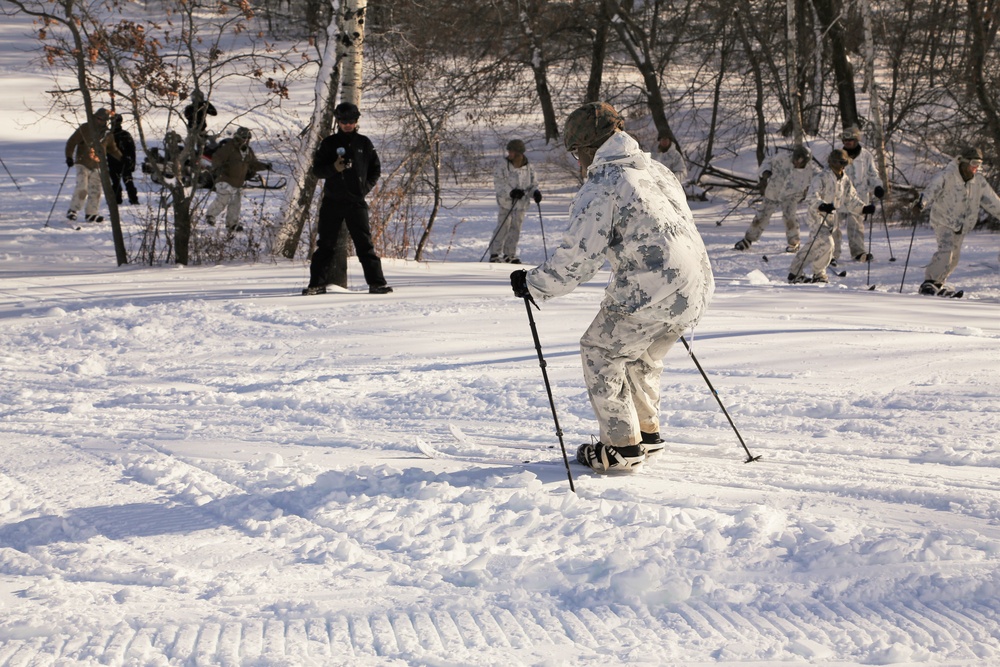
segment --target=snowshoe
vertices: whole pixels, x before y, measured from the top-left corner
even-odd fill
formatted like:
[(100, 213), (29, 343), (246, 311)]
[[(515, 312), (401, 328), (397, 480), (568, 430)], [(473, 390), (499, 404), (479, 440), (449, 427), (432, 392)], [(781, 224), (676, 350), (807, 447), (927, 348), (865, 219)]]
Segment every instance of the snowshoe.
[(635, 445), (623, 447), (613, 447), (599, 442), (594, 444), (584, 444), (579, 447), (577, 453), (577, 461), (600, 474), (617, 473), (628, 473), (635, 472), (641, 465), (645, 459), (645, 448), (641, 445)]
[(800, 274), (790, 273), (788, 275), (788, 282), (791, 284), (800, 284), (804, 283), (809, 282), (809, 279)]
[(750, 248), (753, 242), (745, 238), (743, 238), (734, 244), (734, 249), (738, 251), (744, 251)]
[(74, 210), (69, 210), (67, 213), (66, 218), (71, 221), (76, 221), (77, 219), (77, 212)]
[(819, 274), (814, 274), (810, 280), (810, 282), (815, 283), (828, 283), (829, 281), (828, 276), (824, 273), (817, 273)]
[(793, 243), (786, 244), (785, 253), (796, 253), (799, 249), (801, 245), (797, 242)]

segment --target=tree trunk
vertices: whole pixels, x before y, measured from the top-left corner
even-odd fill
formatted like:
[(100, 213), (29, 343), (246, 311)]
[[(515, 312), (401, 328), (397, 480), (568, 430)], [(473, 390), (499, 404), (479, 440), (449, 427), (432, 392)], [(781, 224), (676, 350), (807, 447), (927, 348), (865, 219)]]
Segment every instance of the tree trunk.
[[(363, 53), (364, 31), (367, 7), (367, 0), (344, 0), (341, 23), (342, 27), (340, 35), (338, 57), (343, 63), (340, 101), (353, 103), (360, 108), (363, 76)], [(337, 244), (327, 270), (328, 283), (347, 288), (347, 261), (350, 242), (346, 223), (342, 223)]]
[(969, 31), (972, 38), (969, 55), (968, 75), (973, 94), (978, 101), (990, 139), (994, 146), (1000, 146), (1000, 113), (995, 98), (996, 92), (990, 86), (986, 73), (989, 55), (995, 41), (998, 24), (995, 14), (997, 10), (989, 0), (967, 0), (968, 9)]
[(275, 246), (276, 252), (289, 259), (294, 258), (305, 224), (309, 217), (318, 180), (311, 172), (312, 158), (322, 139), (329, 135), (333, 124), (333, 109), (336, 103), (336, 95), (340, 82), (341, 65), (338, 50), (340, 32), (340, 13), (337, 0), (332, 0), (334, 5), (327, 31), (327, 40), (315, 88), (313, 116), (310, 123), (301, 136), (296, 165), (292, 165), (293, 172), (292, 187), (288, 189), (283, 207), (282, 225), (277, 235)]
[(547, 80), (547, 64), (541, 42), (531, 22), (531, 16), (523, 0), (516, 0), (516, 9), (522, 34), (527, 42), (530, 52), (530, 63), (542, 112), (546, 143), (559, 137), (559, 130), (551, 94)]
[(789, 112), (791, 120), (793, 143), (797, 145), (802, 145), (804, 140), (803, 130), (801, 97), (799, 87), (798, 46), (796, 0), (787, 0), (786, 4), (787, 20), (787, 84), (790, 107)]
[(866, 68), (865, 67), (866, 85), (869, 93), (872, 124), (873, 145), (879, 174), (888, 192), (890, 184), (888, 176), (883, 127), (880, 105), (880, 97), (875, 77), (875, 48), (872, 30), (871, 11), (869, 0), (860, 0), (860, 8), (863, 20)]
[(441, 205), (442, 199), (441, 178), (441, 158), (440, 141), (435, 141), (433, 149), (433, 202), (430, 214), (427, 223), (416, 248), (414, 259), (418, 262), (422, 260), (425, 247), (428, 242), (436, 217)]
[(597, 20), (592, 47), (590, 67), (584, 103), (600, 101), (603, 76), (603, 67), (606, 56), (610, 20), (603, 2), (599, 2)]
[(840, 19), (841, 8), (837, 0), (812, 0), (821, 22), (826, 29), (831, 51), (831, 55), (838, 94), (838, 107), (841, 118), (842, 127), (848, 127), (854, 125), (860, 125), (856, 99), (853, 67), (850, 62), (843, 29)]
[(762, 164), (766, 156), (766, 138), (767, 134), (766, 119), (764, 113), (764, 94), (763, 77), (759, 58), (753, 48), (753, 43), (746, 27), (747, 22), (752, 21), (753, 17), (747, 11), (749, 7), (748, 3), (743, 3), (744, 11), (740, 12), (737, 18), (737, 28), (746, 53), (754, 81), (755, 91), (755, 101), (754, 106), (756, 122), (756, 157), (758, 165)]

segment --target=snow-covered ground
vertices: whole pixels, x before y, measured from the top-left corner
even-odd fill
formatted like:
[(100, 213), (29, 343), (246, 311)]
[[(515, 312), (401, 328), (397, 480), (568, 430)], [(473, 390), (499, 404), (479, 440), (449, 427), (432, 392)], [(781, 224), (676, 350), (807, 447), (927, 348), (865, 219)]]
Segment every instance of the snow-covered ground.
[[(32, 142), (15, 138), (25, 102), (45, 89), (43, 79), (22, 74), (17, 92), (0, 102), (0, 155), (16, 180), (0, 173), (0, 665), (678, 665), (807, 664), (1000, 665), (1000, 317), (999, 237), (973, 233), (953, 280), (967, 298), (950, 300), (915, 295), (934, 242), (926, 226), (917, 230), (902, 295), (899, 290), (911, 229), (891, 226), (892, 263), (882, 226), (876, 226), (870, 280), (864, 264), (842, 264), (849, 274), (825, 286), (789, 286), (779, 219), (749, 254), (731, 251), (753, 214), (748, 206), (732, 214), (722, 198), (694, 207), (718, 277), (717, 300), (694, 335), (693, 349), (758, 462), (745, 464), (746, 454), (695, 365), (680, 346), (669, 354), (663, 380), (665, 453), (632, 477), (600, 477), (572, 464), (576, 493), (571, 493), (524, 307), (509, 291), (508, 267), (478, 263), (495, 221), (487, 186), (438, 225), (449, 261), (384, 261), (393, 295), (369, 296), (356, 262), (351, 265), (351, 289), (317, 297), (299, 296), (308, 272), (302, 260), (212, 266), (116, 267), (108, 226), (64, 227), (65, 189), (48, 229), (44, 225), (62, 176), (62, 144), (72, 127), (35, 126)], [(564, 440), (571, 453), (596, 430), (579, 369), (577, 340), (597, 309), (603, 275), (535, 314)], [(548, 182), (542, 207), (550, 249), (564, 226), (572, 185)], [(528, 217), (522, 249), (526, 263), (543, 259), (537, 217)], [(7, 52), (3, 76), (15, 70)]]

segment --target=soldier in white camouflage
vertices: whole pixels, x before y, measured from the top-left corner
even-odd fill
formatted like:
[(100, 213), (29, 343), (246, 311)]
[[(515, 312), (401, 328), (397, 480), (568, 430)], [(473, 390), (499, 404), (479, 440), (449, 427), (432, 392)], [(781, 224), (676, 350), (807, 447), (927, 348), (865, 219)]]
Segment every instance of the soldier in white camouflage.
[[(842, 132), (843, 149), (852, 160), (845, 172), (850, 179), (859, 197), (867, 203), (871, 203), (871, 196), (881, 199), (885, 193), (882, 180), (879, 176), (874, 156), (869, 150), (861, 145), (861, 130), (855, 126), (850, 126)], [(849, 210), (838, 210), (834, 220), (834, 251), (832, 265), (836, 265), (841, 256), (842, 236), (841, 221), (847, 230), (850, 255), (855, 261), (868, 261), (872, 259), (866, 250), (864, 221), (862, 217)]]
[(612, 273), (599, 312), (580, 341), (585, 382), (600, 429), (600, 442), (580, 446), (576, 459), (599, 473), (632, 471), (643, 463), (647, 455), (664, 449), (660, 434), (660, 379), (664, 356), (684, 331), (697, 325), (714, 293), (714, 280), (707, 252), (678, 181), (664, 166), (653, 160), (623, 129), (623, 120), (611, 105), (599, 101), (581, 106), (568, 117), (564, 130), (564, 142), (586, 172), (586, 180), (572, 202), (570, 224), (561, 245), (543, 265), (529, 271), (519, 270), (510, 275), (515, 295), (533, 300), (544, 300), (569, 293), (610, 262)]
[[(794, 283), (807, 282), (824, 283), (828, 282), (826, 271), (832, 259), (834, 247), (832, 236), (835, 223), (833, 216), (836, 211), (849, 211), (857, 214), (870, 215), (874, 210), (874, 204), (866, 204), (859, 197), (845, 170), (851, 161), (846, 152), (835, 148), (828, 156), (828, 169), (812, 178), (806, 198), (808, 205), (808, 224), (811, 234), (809, 242), (801, 247), (791, 263), (788, 281)], [(806, 274), (811, 268), (811, 275)]]
[(674, 143), (670, 135), (666, 133), (662, 133), (658, 138), (657, 149), (653, 153), (653, 158), (668, 168), (677, 178), (682, 184), (687, 180), (687, 166), (684, 158)]
[(812, 178), (818, 171), (810, 162), (812, 154), (807, 147), (797, 144), (790, 153), (782, 152), (765, 159), (759, 170), (759, 188), (764, 196), (764, 201), (743, 238), (735, 244), (734, 249), (742, 251), (746, 250), (759, 239), (769, 223), (771, 217), (777, 210), (781, 209), (786, 229), (786, 252), (795, 252), (800, 246), (800, 234), (796, 208), (802, 200)]
[(530, 204), (529, 199), (540, 205), (542, 196), (534, 169), (525, 154), (526, 147), (523, 141), (516, 139), (508, 142), (506, 147), (507, 157), (497, 163), (494, 172), (495, 195), (499, 206), (497, 224), (489, 249), (491, 263), (522, 263), (517, 255), (517, 248), (525, 214)]
[(935, 177), (925, 190), (916, 206), (918, 210), (930, 206), (930, 224), (936, 236), (937, 249), (925, 270), (925, 279), (920, 288), (920, 293), (928, 295), (953, 296), (956, 292), (945, 283), (958, 265), (962, 245), (967, 234), (977, 225), (980, 208), (1000, 219), (1000, 198), (978, 170), (982, 164), (983, 154), (978, 148), (972, 147), (965, 150), (939, 174)]

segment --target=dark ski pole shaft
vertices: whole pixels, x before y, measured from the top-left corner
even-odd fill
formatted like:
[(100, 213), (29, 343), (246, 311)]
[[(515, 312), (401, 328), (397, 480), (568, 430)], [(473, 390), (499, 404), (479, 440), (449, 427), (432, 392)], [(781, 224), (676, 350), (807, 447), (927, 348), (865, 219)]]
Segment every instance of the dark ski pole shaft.
[(512, 197), (511, 207), (504, 219), (497, 227), (488, 244), (480, 260), (481, 263), (485, 258), (501, 230), (506, 223), (513, 211), (516, 201)]
[(872, 235), (871, 221), (872, 217), (869, 215), (864, 216), (864, 222), (868, 229), (868, 258), (866, 262), (867, 266), (866, 287), (871, 284), (870, 280), (872, 239), (873, 233)]
[(546, 261), (548, 260), (547, 246), (543, 220), (539, 202), (536, 202), (536, 206), (538, 210), (540, 224), (540, 228), (542, 237), (543, 244), (543, 248)]
[(52, 214), (60, 196), (63, 188), (67, 179), (69, 172), (72, 167), (68, 167), (60, 185), (45, 223), (44, 227), (47, 228), (51, 219)]
[(889, 262), (895, 262), (896, 258), (892, 250), (890, 237), (888, 227), (887, 219), (884, 208), (884, 203), (880, 198), (880, 204), (882, 216), (883, 224), (887, 241), (888, 248), (890, 256)]
[(716, 222), (716, 226), (721, 226), (724, 221), (737, 210), (750, 195), (753, 190), (749, 190), (744, 193), (736, 203), (725, 216)]
[(753, 456), (720, 398), (716, 390), (684, 337), (680, 335), (680, 339), (719, 405), (736, 435), (739, 441), (747, 455), (746, 463), (757, 461), (761, 458), (761, 455)]
[(536, 325), (531, 308), (534, 300), (529, 296), (523, 297), (533, 338), (551, 410), (557, 435), (562, 453), (571, 491), (575, 493), (575, 488), (567, 454), (563, 439), (563, 433), (559, 425), (552, 392), (541, 347)]
[(10, 178), (13, 183), (18, 191), (21, 191), (21, 187), (11, 173), (2, 159), (0, 157), (0, 165), (2, 165), (4, 170)]
[(915, 236), (918, 220), (919, 219), (914, 219), (913, 224), (913, 231), (912, 231), (907, 254), (904, 264), (904, 268), (900, 286), (899, 293), (902, 293), (909, 261)]
[(804, 257), (801, 265), (795, 276), (796, 279), (802, 277), (805, 267), (817, 238), (820, 231), (826, 227), (829, 214), (824, 212), (823, 220), (813, 235)]

